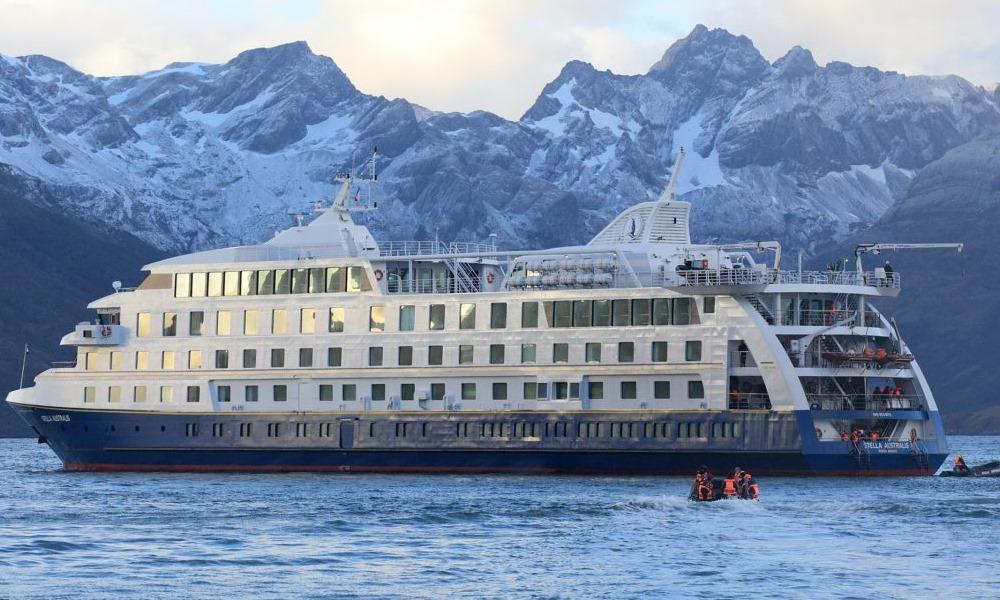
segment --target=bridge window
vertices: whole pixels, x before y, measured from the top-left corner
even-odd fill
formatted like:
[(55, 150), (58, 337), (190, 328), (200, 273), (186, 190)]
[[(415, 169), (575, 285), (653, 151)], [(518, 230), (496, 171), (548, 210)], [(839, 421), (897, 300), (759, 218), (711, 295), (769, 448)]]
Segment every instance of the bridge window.
[(204, 323), (204, 311), (193, 311), (189, 313), (189, 336), (199, 336), (203, 335)]
[(289, 269), (275, 269), (274, 284), (274, 294), (289, 294), (291, 289), (291, 277)]
[(460, 329), (475, 329), (476, 325), (476, 304), (472, 303), (462, 303), (460, 306)]
[(257, 291), (257, 271), (242, 271), (240, 274), (240, 295), (243, 296), (256, 295)]
[(670, 381), (654, 381), (654, 399), (670, 399)]
[(586, 300), (578, 300), (573, 302), (573, 327), (588, 327), (592, 325), (592, 312), (593, 310), (592, 301)]
[(258, 316), (258, 310), (244, 310), (244, 335), (259, 335)]
[(316, 330), (316, 309), (310, 308), (302, 308), (300, 311), (300, 332), (303, 334), (313, 334)]
[(163, 314), (162, 335), (166, 337), (171, 337), (176, 336), (177, 330), (177, 313), (173, 312), (165, 312)]
[(217, 394), (218, 402), (223, 403), (229, 403), (231, 400), (231, 387), (227, 385), (217, 386)]
[(307, 269), (301, 268), (292, 270), (292, 280), (291, 293), (298, 294), (307, 293), (309, 286), (309, 270)]
[(313, 366), (313, 348), (299, 348), (299, 368), (306, 368)]
[(260, 270), (257, 274), (257, 291), (258, 295), (270, 295), (274, 293), (274, 280), (275, 278), (274, 271), (270, 270)]
[(630, 399), (637, 399), (636, 382), (634, 381), (622, 381), (620, 385), (620, 391), (621, 399), (625, 400)]
[(324, 402), (329, 402), (333, 401), (333, 384), (319, 384), (319, 401)]
[(687, 361), (692, 362), (702, 361), (702, 341), (687, 341), (685, 348), (685, 357)]
[(538, 328), (538, 302), (525, 302), (521, 304), (521, 328)]
[(605, 327), (611, 325), (611, 300), (596, 300), (593, 302), (592, 317), (592, 322), (593, 326)]
[(207, 273), (192, 273), (192, 282), (191, 297), (205, 297), (207, 294)]
[(601, 363), (601, 356), (602, 344), (598, 342), (590, 342), (585, 344), (585, 357), (587, 363)]
[(428, 364), (433, 366), (434, 365), (443, 365), (443, 347), (439, 345), (432, 345), (428, 347)]
[(631, 304), (629, 300), (615, 299), (612, 303), (612, 311), (613, 325), (616, 327), (622, 327), (631, 325)]
[(331, 307), (329, 313), (329, 324), (328, 331), (337, 333), (338, 332), (344, 332), (345, 309), (342, 307)]
[(202, 369), (202, 352), (199, 350), (192, 350), (188, 352), (188, 368), (193, 370), (194, 369)]
[(446, 307), (442, 304), (429, 305), (428, 330), (443, 330), (445, 326), (445, 321)]
[(187, 273), (179, 273), (175, 275), (175, 297), (180, 298), (187, 298), (191, 296), (191, 275)]
[(689, 298), (678, 298), (673, 299), (672, 314), (672, 321), (674, 325), (687, 325), (691, 323), (691, 303)]
[(273, 402), (283, 402), (287, 401), (287, 386), (283, 384), (273, 385)]
[(473, 364), (474, 358), (474, 346), (470, 345), (459, 345), (459, 355), (458, 362), (461, 366), (461, 364)]
[(653, 325), (670, 325), (670, 314), (671, 300), (666, 298), (656, 298), (653, 302)]
[(327, 362), (329, 367), (340, 367), (342, 364), (342, 348), (338, 347), (329, 347), (328, 350), (328, 358)]
[(371, 289), (364, 267), (348, 267), (348, 273), (347, 292), (370, 291)]
[(235, 296), (239, 295), (239, 289), (240, 287), (239, 282), (240, 272), (224, 272), (223, 294), (226, 296)]
[(342, 401), (354, 401), (357, 399), (357, 395), (356, 384), (342, 384)]
[(326, 292), (331, 293), (344, 292), (346, 284), (346, 273), (344, 268), (340, 267), (330, 267), (326, 269)]
[(637, 326), (647, 326), (651, 324), (651, 317), (650, 313), (651, 309), (651, 299), (636, 299), (632, 301), (632, 325)]
[(399, 331), (413, 331), (415, 328), (415, 306), (411, 305), (404, 305), (399, 307)]
[(255, 368), (257, 355), (256, 349), (244, 349), (242, 354), (243, 356), (243, 368)]
[(208, 297), (219, 297), (223, 295), (223, 272), (213, 272), (208, 274)]

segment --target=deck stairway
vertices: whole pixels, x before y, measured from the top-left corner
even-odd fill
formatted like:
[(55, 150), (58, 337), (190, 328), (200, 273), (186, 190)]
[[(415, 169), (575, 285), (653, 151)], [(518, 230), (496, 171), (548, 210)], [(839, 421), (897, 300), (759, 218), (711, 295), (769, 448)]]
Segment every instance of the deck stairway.
[(776, 321), (772, 313), (763, 300), (757, 294), (748, 294), (744, 296), (750, 303), (758, 311), (768, 324), (774, 325)]

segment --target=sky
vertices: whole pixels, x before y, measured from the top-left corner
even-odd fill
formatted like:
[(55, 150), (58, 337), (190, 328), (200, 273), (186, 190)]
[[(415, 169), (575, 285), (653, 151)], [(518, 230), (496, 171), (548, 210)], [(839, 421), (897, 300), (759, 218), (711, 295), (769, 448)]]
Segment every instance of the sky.
[(224, 62), (246, 49), (305, 39), (314, 52), (331, 57), (363, 92), (392, 98), (400, 96), (437, 111), (487, 110), (517, 120), (568, 61), (578, 59), (620, 74), (645, 73), (671, 44), (699, 23), (748, 36), (767, 59), (775, 60), (796, 44), (811, 50), (819, 65), (838, 60), (911, 74), (956, 74), (990, 88), (1000, 79), (1000, 1), (996, 0), (720, 0), (716, 1), (630, 0), (180, 0), (157, 2), (146, 0), (0, 0), (0, 55), (46, 54), (94, 75), (134, 74), (157, 69), (175, 61)]

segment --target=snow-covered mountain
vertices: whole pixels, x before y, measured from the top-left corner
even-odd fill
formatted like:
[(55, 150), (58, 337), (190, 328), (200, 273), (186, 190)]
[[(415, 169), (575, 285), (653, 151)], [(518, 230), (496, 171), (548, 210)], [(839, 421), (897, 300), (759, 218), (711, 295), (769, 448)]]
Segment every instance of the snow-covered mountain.
[(958, 77), (907, 76), (839, 63), (818, 66), (808, 51), (797, 47), (772, 64), (762, 57), (748, 38), (698, 26), (642, 75), (617, 75), (578, 61), (569, 62), (519, 121), (512, 122), (487, 112), (445, 113), (360, 92), (331, 59), (313, 54), (304, 42), (247, 51), (224, 64), (177, 63), (144, 75), (98, 79), (45, 56), (0, 57), (0, 160), (25, 177), (43, 181), (61, 211), (128, 231), (162, 249), (175, 251), (259, 241), (290, 222), (287, 214), (332, 196), (334, 175), (361, 163), (375, 144), (380, 150), (381, 207), (371, 225), (382, 238), (482, 239), (495, 232), (504, 246), (534, 246), (584, 241), (621, 208), (659, 194), (678, 148), (690, 149), (679, 191), (696, 203), (695, 234), (700, 239), (776, 238), (808, 250), (877, 221), (923, 166), (983, 132), (1000, 128), (999, 97)]

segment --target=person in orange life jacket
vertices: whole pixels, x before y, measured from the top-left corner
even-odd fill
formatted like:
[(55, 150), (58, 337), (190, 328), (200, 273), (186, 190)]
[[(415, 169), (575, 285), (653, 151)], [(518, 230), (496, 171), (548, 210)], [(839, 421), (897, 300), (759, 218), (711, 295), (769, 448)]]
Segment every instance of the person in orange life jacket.
[(869, 440), (873, 442), (874, 442), (878, 441), (879, 437), (879, 435), (877, 431), (873, 429), (869, 433)]
[(715, 499), (714, 498), (712, 483), (712, 475), (704, 465), (698, 469), (695, 480), (697, 499), (702, 501)]
[(757, 483), (753, 480), (752, 475), (748, 472), (743, 472), (742, 477), (742, 492), (740, 496), (741, 499), (754, 500), (759, 499), (759, 488)]
[(844, 442), (850, 441), (850, 437), (847, 431), (845, 430), (844, 430), (840, 432), (840, 440)]
[(968, 472), (969, 468), (965, 462), (962, 454), (958, 454), (955, 459), (954, 464), (954, 471), (959, 472)]
[(738, 467), (732, 476), (724, 478), (723, 483), (723, 495), (729, 498), (735, 497), (738, 495), (737, 482), (737, 474), (741, 471)]
[(850, 435), (850, 440), (855, 446), (859, 443), (861, 439), (861, 435), (859, 429), (853, 429)]
[(742, 475), (744, 471), (739, 467), (735, 467), (733, 473), (733, 478), (735, 481), (735, 485), (737, 494), (738, 496), (741, 492), (743, 481)]

